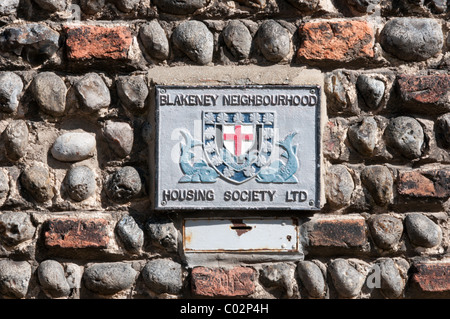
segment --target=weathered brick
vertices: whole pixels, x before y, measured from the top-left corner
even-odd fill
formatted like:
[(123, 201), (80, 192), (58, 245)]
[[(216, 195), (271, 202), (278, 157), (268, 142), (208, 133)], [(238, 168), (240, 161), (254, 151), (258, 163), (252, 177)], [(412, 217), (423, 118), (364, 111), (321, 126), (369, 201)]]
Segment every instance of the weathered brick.
[(104, 219), (53, 219), (46, 222), (46, 229), (44, 234), (45, 244), (47, 247), (70, 248), (106, 248), (109, 241), (107, 230), (107, 221)]
[(67, 37), (66, 42), (68, 59), (75, 60), (99, 59), (104, 60), (122, 60), (127, 59), (129, 50), (132, 42), (132, 36), (131, 32), (128, 28), (123, 26), (109, 27), (85, 25), (86, 26), (63, 27)]
[(397, 81), (398, 90), (402, 99), (406, 106), (411, 107), (419, 111), (428, 112), (435, 110), (440, 112), (444, 112), (450, 110), (450, 95), (448, 92), (450, 88), (450, 74), (435, 74), (433, 75), (418, 76), (414, 75), (402, 75), (398, 76)]
[(399, 173), (399, 179), (397, 184), (398, 194), (420, 198), (426, 197), (437, 198), (446, 198), (450, 196), (450, 171), (442, 169), (443, 170), (417, 171), (404, 171)]
[(191, 285), (192, 291), (195, 295), (213, 297), (247, 296), (255, 292), (255, 286), (254, 281), (256, 277), (256, 272), (254, 269), (247, 267), (237, 267), (230, 269), (217, 268), (195, 267), (191, 273)]
[(374, 42), (374, 32), (372, 27), (366, 21), (320, 21), (318, 22), (308, 22), (301, 26), (299, 33), (303, 40), (297, 54), (300, 59), (310, 61), (326, 61), (347, 62), (362, 58), (370, 58), (374, 56), (374, 52), (373, 48)]
[(427, 292), (450, 292), (450, 262), (425, 262), (413, 265), (413, 274), (411, 278), (412, 282), (417, 284), (422, 291)]
[(308, 226), (307, 236), (308, 242), (308, 246), (313, 247), (331, 247), (348, 248), (363, 247), (367, 242), (367, 228), (364, 218), (354, 217), (356, 218), (326, 218), (314, 220)]

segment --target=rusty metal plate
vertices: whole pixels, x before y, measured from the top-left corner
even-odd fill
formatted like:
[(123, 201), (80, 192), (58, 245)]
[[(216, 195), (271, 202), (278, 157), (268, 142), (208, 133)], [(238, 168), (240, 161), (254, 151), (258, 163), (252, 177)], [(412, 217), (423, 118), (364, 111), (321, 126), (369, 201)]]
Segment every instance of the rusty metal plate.
[(193, 218), (184, 220), (183, 231), (183, 247), (185, 252), (193, 252), (197, 253), (204, 252), (299, 252), (298, 225), (296, 219), (288, 218), (255, 218), (233, 219), (199, 219)]
[(320, 86), (274, 86), (202, 87), (157, 86), (155, 99), (157, 131), (155, 209), (275, 209), (316, 210), (320, 208)]

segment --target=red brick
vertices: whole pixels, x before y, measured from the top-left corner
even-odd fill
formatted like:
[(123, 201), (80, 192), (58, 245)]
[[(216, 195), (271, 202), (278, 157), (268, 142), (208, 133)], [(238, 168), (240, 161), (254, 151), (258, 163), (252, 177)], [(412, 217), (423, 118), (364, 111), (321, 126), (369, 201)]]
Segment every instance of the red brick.
[(66, 42), (68, 59), (77, 60), (96, 59), (107, 60), (128, 59), (128, 52), (132, 42), (132, 35), (129, 29), (123, 26), (112, 27), (108, 27), (85, 25), (86, 26), (63, 27), (67, 37)]
[(418, 263), (413, 266), (413, 274), (411, 278), (412, 282), (416, 283), (422, 291), (427, 292), (450, 292), (450, 262), (429, 262), (427, 263)]
[(320, 219), (313, 221), (307, 233), (309, 242), (308, 246), (315, 247), (334, 247), (347, 248), (364, 246), (367, 242), (367, 227), (364, 218), (347, 218), (331, 219)]
[(397, 78), (397, 82), (400, 94), (403, 101), (421, 105), (425, 104), (446, 103), (450, 103), (448, 92), (450, 88), (450, 75), (446, 74), (437, 74), (433, 75), (420, 76), (412, 75), (401, 75)]
[(236, 267), (231, 269), (215, 268), (197, 267), (192, 270), (191, 277), (191, 285), (192, 291), (195, 295), (213, 297), (247, 296), (255, 292), (255, 286), (254, 281), (256, 277), (255, 270), (248, 267)]
[(359, 58), (369, 58), (374, 56), (374, 52), (373, 48), (374, 42), (374, 32), (370, 24), (364, 21), (321, 21), (319, 22), (306, 22), (300, 29), (299, 33), (303, 40), (297, 54), (300, 60), (349, 62)]
[(400, 172), (397, 187), (399, 194), (419, 198), (427, 197), (436, 198), (446, 198), (450, 196), (450, 171), (446, 170), (432, 170), (428, 171), (408, 171)]
[(71, 248), (106, 248), (109, 241), (109, 238), (107, 232), (107, 221), (103, 219), (53, 219), (48, 221), (47, 222), (47, 228), (44, 234), (45, 244), (48, 247)]

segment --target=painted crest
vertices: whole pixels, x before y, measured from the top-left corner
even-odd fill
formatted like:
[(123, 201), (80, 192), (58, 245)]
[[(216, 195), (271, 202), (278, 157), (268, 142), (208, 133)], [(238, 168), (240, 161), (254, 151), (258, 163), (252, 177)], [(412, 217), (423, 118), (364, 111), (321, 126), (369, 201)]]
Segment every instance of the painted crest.
[(155, 97), (155, 162), (155, 209), (194, 209), (266, 209), (319, 210), (321, 194), (321, 126), (322, 118), (320, 101), (322, 89), (318, 86), (262, 85), (212, 86), (157, 86)]
[[(195, 140), (187, 130), (180, 130), (185, 142), (181, 144), (180, 167), (185, 175), (178, 181), (182, 183), (214, 183), (219, 177), (236, 184), (241, 184), (254, 178), (259, 183), (299, 183), (294, 175), (300, 166), (297, 155), (297, 145), (292, 144), (296, 133), (289, 133), (283, 140), (275, 142), (275, 133), (274, 112), (202, 112), (203, 141)], [(203, 147), (205, 159), (194, 159), (194, 147)]]
[(221, 177), (233, 183), (243, 183), (255, 177), (268, 163), (274, 147), (274, 120), (275, 116), (274, 112), (203, 112), (203, 140), (204, 150), (208, 161)]

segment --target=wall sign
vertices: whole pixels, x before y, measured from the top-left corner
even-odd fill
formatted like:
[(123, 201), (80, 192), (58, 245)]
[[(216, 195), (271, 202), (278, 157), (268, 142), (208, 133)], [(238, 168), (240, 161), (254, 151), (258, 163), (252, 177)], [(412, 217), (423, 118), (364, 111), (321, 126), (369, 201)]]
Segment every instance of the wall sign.
[(200, 87), (156, 86), (157, 141), (156, 162), (156, 188), (155, 209), (279, 209), (312, 210), (320, 208), (320, 86), (266, 86)]
[(250, 218), (240, 219), (199, 219), (193, 218), (185, 219), (183, 225), (183, 247), (185, 252), (273, 252), (278, 252), (283, 253), (300, 251), (299, 244), (298, 225), (296, 220), (292, 218)]

